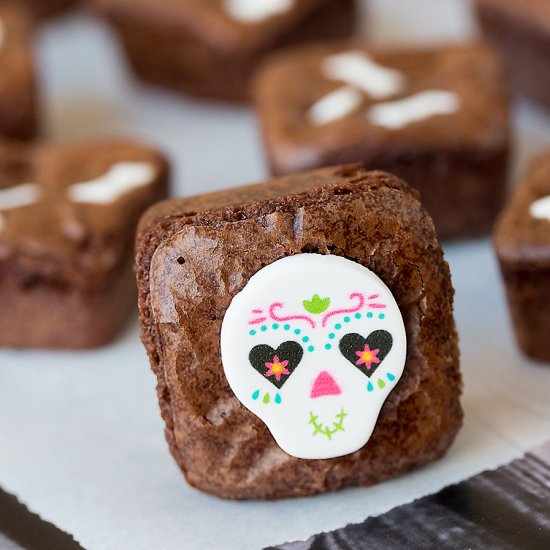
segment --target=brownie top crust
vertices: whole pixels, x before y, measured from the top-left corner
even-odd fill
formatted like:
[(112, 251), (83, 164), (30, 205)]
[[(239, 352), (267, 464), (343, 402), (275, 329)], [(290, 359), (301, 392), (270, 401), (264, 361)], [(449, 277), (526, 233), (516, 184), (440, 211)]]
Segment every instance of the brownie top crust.
[(97, 143), (28, 147), (4, 143), (0, 145), (0, 270), (18, 270), (23, 278), (28, 273), (83, 287), (93, 287), (101, 284), (126, 261), (133, 242), (135, 227), (140, 214), (153, 202), (165, 196), (167, 177), (167, 165), (164, 159), (154, 150), (136, 143), (118, 140)]
[[(461, 386), (456, 335), (452, 313), (453, 288), (432, 221), (420, 205), (417, 193), (401, 180), (381, 172), (367, 172), (362, 163), (277, 178), (264, 183), (190, 198), (166, 201), (151, 208), (142, 219), (138, 233), (136, 259), (143, 341), (158, 379), (158, 394), (170, 449), (192, 485), (227, 498), (272, 498), (309, 494), (351, 485), (374, 483), (441, 456), (455, 436), (463, 418), (458, 401)], [(230, 389), (221, 364), (220, 337), (221, 322), (233, 298), (261, 268), (281, 258), (303, 253), (330, 254), (353, 260), (377, 274), (393, 293), (402, 314), (409, 344), (404, 375), (385, 403), (370, 442), (359, 451), (344, 457), (323, 460), (297, 459), (281, 451), (264, 423), (241, 404)]]
[(509, 19), (515, 24), (525, 29), (539, 30), (543, 30), (550, 33), (550, 3), (546, 0), (523, 0), (519, 1), (501, 0), (476, 0), (477, 6), (488, 13), (502, 15)]
[[(274, 56), (265, 63), (256, 80), (255, 101), (262, 119), (263, 131), (270, 153), (278, 166), (284, 163), (284, 171), (293, 171), (295, 167), (322, 164), (325, 158), (338, 159), (344, 151), (347, 159), (353, 151), (357, 158), (365, 160), (385, 153), (394, 155), (420, 154), (442, 148), (472, 152), (501, 150), (507, 146), (508, 126), (508, 96), (502, 64), (494, 52), (481, 44), (472, 44), (423, 49), (370, 50), (364, 43), (347, 41), (335, 43), (310, 45)], [(442, 103), (433, 114), (425, 111), (435, 104)], [(394, 120), (390, 117), (404, 116), (409, 120)]]
[(258, 10), (259, 0), (164, 0), (160, 3), (156, 0), (95, 0), (99, 8), (107, 14), (123, 21), (144, 20), (165, 28), (167, 32), (184, 33), (209, 45), (213, 50), (249, 53), (268, 47), (313, 14), (331, 0), (272, 0), (266, 3), (268, 8)]
[(529, 264), (533, 263), (550, 266), (550, 150), (536, 157), (531, 163), (523, 180), (517, 188), (505, 210), (498, 221), (495, 232), (495, 244), (499, 257), (504, 261)]

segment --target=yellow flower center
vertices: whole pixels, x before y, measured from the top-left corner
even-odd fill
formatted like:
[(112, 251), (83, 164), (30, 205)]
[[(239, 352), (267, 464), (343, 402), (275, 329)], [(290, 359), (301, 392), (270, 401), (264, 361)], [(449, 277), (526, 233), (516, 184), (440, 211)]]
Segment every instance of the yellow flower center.
[(373, 353), (369, 351), (366, 351), (362, 353), (361, 358), (365, 363), (372, 363), (374, 357)]
[(284, 368), (282, 364), (279, 362), (275, 363), (273, 363), (271, 367), (271, 371), (275, 374), (281, 374)]

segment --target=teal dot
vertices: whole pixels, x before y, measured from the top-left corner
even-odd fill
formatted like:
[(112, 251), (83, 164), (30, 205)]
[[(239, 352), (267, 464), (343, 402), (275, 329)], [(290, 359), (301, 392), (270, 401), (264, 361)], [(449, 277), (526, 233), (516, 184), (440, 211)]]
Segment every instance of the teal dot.
[(367, 387), (368, 392), (372, 392), (374, 388), (372, 383), (369, 380)]
[(350, 317), (346, 316), (345, 318), (344, 316), (344, 322), (348, 323), (349, 322), (351, 321)]
[(329, 339), (333, 339), (335, 338), (335, 334), (333, 333), (331, 333), (328, 335)]
[(328, 342), (325, 346), (326, 351), (327, 350), (330, 350), (332, 347), (333, 346), (329, 343)]
[(306, 343), (309, 341), (309, 337), (308, 336), (304, 336), (302, 339), (303, 342)]
[(315, 348), (313, 348), (315, 347), (311, 345), (308, 347), (308, 351), (311, 352), (313, 352)]
[(264, 325), (262, 326), (261, 327), (261, 331), (263, 332), (267, 331), (267, 329), (268, 327)]
[(291, 328), (290, 325), (286, 324), (284, 326), (284, 330), (289, 330)]
[(252, 336), (256, 335), (257, 331), (256, 333), (256, 330), (250, 330), (249, 334)]
[(361, 318), (361, 314), (360, 313), (356, 313), (355, 316), (356, 319), (360, 319)]
[(387, 373), (387, 376), (388, 380), (393, 381), (395, 380), (395, 376), (393, 374), (389, 373)]
[(281, 398), (280, 394), (276, 394), (275, 401), (276, 404), (281, 404), (282, 399)]
[(298, 335), (301, 333), (301, 330), (299, 329), (295, 329), (294, 332), (297, 336)]
[(279, 326), (277, 323), (274, 323), (272, 326), (273, 329), (276, 330), (280, 327)]
[(385, 314), (382, 313), (378, 316), (381, 320), (385, 319)]
[(336, 330), (340, 330), (342, 327), (342, 325), (340, 324), (336, 324), (335, 327)]
[(256, 390), (252, 395), (252, 399), (255, 400), (257, 400), (260, 394), (260, 390)]
[(367, 314), (367, 318), (371, 319), (372, 317), (373, 319), (373, 313), (369, 311)]

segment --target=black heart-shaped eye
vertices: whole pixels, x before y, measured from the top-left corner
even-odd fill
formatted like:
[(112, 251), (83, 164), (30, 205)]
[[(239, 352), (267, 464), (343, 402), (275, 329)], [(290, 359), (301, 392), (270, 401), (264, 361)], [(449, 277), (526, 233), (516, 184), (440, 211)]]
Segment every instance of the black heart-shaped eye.
[(298, 343), (291, 341), (283, 342), (276, 350), (268, 345), (260, 345), (256, 346), (250, 351), (249, 360), (253, 368), (257, 371), (276, 387), (281, 389), (302, 360), (303, 354), (303, 348)]
[(363, 373), (370, 378), (381, 364), (392, 348), (393, 342), (392, 336), (389, 332), (382, 330), (378, 330), (373, 332), (365, 338), (358, 334), (354, 333), (348, 334), (342, 338), (339, 344), (339, 348), (343, 356)]

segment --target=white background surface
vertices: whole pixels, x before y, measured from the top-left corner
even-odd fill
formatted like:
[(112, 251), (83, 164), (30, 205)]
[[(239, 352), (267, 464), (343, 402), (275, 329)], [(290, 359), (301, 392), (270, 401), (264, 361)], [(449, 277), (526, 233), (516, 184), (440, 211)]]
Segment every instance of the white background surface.
[[(401, 478), (367, 489), (357, 489), (306, 499), (272, 503), (256, 502), (233, 503), (206, 496), (188, 487), (168, 453), (155, 396), (155, 381), (138, 338), (137, 324), (131, 325), (119, 341), (104, 350), (85, 353), (0, 352), (0, 486), (13, 493), (40, 515), (73, 534), (89, 550), (211, 549), (252, 550), (360, 521), (510, 459), (550, 437), (550, 368), (530, 362), (519, 355), (514, 342), (495, 261), (488, 240), (445, 246), (456, 289), (456, 313), (463, 357), (465, 425), (449, 454), (442, 461)], [(254, 120), (249, 110), (183, 99), (139, 86), (129, 76), (113, 37), (102, 24), (87, 14), (77, 14), (42, 28), (38, 45), (44, 82), (47, 135), (55, 139), (69, 139), (119, 133), (141, 136), (163, 147), (174, 160), (176, 194), (191, 194), (261, 179), (266, 173)], [(460, 0), (380, 0), (371, 2), (371, 14), (366, 29), (375, 43), (416, 42), (461, 38), (475, 32), (467, 3)], [(550, 115), (523, 103), (515, 112), (518, 149), (515, 174), (529, 154), (550, 144)]]

